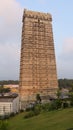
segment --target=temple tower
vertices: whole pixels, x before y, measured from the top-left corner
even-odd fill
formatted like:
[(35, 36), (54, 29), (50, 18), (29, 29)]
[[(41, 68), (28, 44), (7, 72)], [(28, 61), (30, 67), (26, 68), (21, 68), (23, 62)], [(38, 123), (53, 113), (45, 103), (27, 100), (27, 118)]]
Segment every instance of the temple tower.
[(57, 92), (58, 86), (56, 68), (56, 62), (55, 57), (54, 44), (52, 28), (52, 16), (48, 13), (43, 13), (26, 10), (24, 10), (23, 19), (22, 36), (21, 54), (20, 67), (20, 95), (21, 103), (24, 104), (28, 103), (29, 102), (35, 101), (36, 96), (38, 93), (42, 96), (46, 95), (53, 95)]

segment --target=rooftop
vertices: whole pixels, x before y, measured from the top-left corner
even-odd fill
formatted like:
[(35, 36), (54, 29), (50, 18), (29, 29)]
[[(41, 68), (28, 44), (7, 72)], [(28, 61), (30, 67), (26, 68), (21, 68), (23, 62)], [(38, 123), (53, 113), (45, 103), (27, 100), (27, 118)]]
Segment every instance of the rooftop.
[(25, 17), (32, 18), (36, 19), (47, 20), (51, 22), (52, 21), (52, 17), (51, 14), (47, 13), (38, 12), (34, 11), (29, 11), (31, 10), (24, 9), (23, 21)]
[(17, 96), (18, 98), (18, 94), (15, 93), (15, 94), (4, 96), (5, 95), (0, 95), (0, 102), (12, 102)]

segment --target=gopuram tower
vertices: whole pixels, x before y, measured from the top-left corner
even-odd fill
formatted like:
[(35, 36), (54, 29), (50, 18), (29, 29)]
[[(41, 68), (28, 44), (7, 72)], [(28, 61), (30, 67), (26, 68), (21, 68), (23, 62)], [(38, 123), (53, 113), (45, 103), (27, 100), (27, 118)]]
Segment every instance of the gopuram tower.
[(22, 36), (21, 54), (20, 67), (20, 97), (21, 103), (22, 105), (26, 105), (28, 103), (32, 102), (36, 100), (36, 95), (39, 94), (41, 95), (39, 96), (55, 95), (57, 91), (58, 87), (57, 75), (56, 70), (56, 62), (55, 57), (54, 44), (52, 26), (52, 16), (48, 13), (43, 13), (26, 10), (24, 10), (23, 19)]

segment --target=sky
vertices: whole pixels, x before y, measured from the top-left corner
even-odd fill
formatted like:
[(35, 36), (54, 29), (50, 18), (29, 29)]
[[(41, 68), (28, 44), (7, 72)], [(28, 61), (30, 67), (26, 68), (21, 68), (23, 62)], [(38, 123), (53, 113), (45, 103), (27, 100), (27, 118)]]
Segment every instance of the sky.
[(18, 80), (19, 78), (20, 59), (21, 43), (22, 22), (23, 11), (24, 9), (25, 8), (29, 10), (39, 11), (41, 12), (50, 13), (52, 16), (53, 22), (52, 20), (53, 32), (54, 42), (56, 59), (57, 71), (57, 77), (60, 78), (66, 78), (73, 79), (73, 13), (73, 0), (2, 0), (2, 1), (0, 0), (0, 80)]

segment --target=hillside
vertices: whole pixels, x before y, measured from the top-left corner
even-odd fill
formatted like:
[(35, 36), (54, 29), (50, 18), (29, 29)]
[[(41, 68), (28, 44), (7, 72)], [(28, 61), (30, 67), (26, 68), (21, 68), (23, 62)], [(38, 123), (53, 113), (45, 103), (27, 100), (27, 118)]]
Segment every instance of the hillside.
[(48, 112), (43, 113), (38, 116), (37, 116), (27, 119), (22, 118), (24, 117), (24, 113), (22, 113), (14, 117), (9, 120), (9, 124), (10, 130), (73, 130), (73, 108), (69, 108), (67, 109), (60, 110), (56, 111)]

